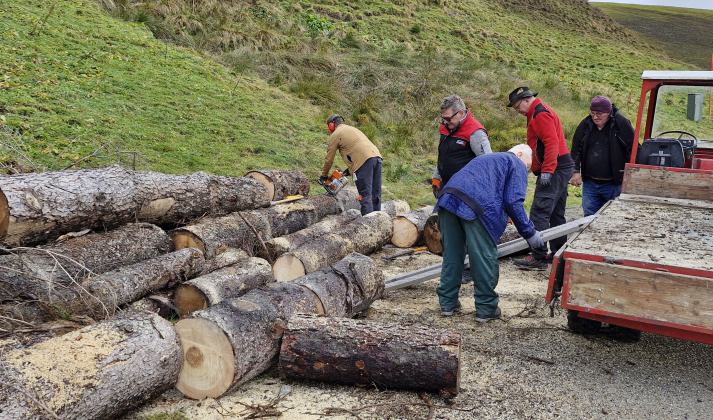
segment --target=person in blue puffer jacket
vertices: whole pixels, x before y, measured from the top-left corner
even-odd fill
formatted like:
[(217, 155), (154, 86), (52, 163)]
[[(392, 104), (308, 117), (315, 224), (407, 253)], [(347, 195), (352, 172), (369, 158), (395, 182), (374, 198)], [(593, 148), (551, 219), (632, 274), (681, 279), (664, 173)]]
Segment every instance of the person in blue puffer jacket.
[(480, 323), (500, 318), (501, 312), (498, 306), (498, 296), (495, 291), (499, 276), (497, 245), (510, 217), (521, 236), (526, 239), (531, 248), (544, 246), (542, 237), (528, 217), (523, 205), (527, 191), (528, 171), (532, 161), (532, 149), (523, 143), (505, 152), (487, 154), (472, 160), (449, 180), (441, 192), (435, 208), (439, 216), (439, 225), (443, 242), (443, 260), (440, 283), (437, 291), (443, 316), (451, 316), (461, 308), (458, 298), (463, 273), (466, 248), (469, 256), (471, 274), (474, 284), (476, 313), (475, 320)]

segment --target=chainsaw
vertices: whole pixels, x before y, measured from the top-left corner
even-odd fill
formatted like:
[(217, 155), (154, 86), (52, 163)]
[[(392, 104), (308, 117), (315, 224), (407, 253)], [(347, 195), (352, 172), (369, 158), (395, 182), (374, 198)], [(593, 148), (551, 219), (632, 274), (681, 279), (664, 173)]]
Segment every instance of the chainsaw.
[(336, 196), (348, 183), (350, 174), (348, 168), (343, 171), (336, 169), (332, 173), (327, 179), (321, 179), (317, 182), (323, 186), (327, 193), (332, 196)]

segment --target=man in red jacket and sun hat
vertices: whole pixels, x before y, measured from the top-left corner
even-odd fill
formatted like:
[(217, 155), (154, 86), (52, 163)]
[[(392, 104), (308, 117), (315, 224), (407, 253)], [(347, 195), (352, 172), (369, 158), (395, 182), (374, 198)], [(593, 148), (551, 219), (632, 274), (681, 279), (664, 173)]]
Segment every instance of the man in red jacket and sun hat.
[[(531, 171), (537, 176), (537, 182), (529, 217), (537, 230), (541, 231), (566, 223), (565, 214), (568, 183), (574, 171), (574, 162), (569, 152), (561, 122), (555, 111), (540, 99), (536, 98), (537, 93), (525, 86), (517, 88), (510, 93), (508, 106), (527, 117), (527, 142), (533, 151)], [(552, 240), (549, 245), (552, 254), (548, 254), (547, 244), (539, 248), (533, 248), (531, 255), (513, 262), (521, 269), (540, 270), (546, 269), (551, 257), (566, 241), (566, 236)]]

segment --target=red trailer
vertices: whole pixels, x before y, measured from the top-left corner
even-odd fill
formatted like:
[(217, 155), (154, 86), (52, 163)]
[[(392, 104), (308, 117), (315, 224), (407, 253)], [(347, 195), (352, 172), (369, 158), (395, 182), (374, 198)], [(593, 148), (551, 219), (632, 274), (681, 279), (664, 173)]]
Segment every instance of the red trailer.
[(630, 160), (625, 169), (622, 196), (604, 206), (586, 228), (569, 239), (566, 245), (555, 254), (546, 299), (552, 305), (561, 299), (561, 306), (568, 311), (568, 325), (573, 331), (585, 333), (598, 331), (603, 325), (613, 326), (635, 337), (642, 331), (713, 344), (713, 116), (709, 113), (713, 94), (713, 71), (645, 71), (642, 76), (643, 81), (635, 130), (635, 141)]

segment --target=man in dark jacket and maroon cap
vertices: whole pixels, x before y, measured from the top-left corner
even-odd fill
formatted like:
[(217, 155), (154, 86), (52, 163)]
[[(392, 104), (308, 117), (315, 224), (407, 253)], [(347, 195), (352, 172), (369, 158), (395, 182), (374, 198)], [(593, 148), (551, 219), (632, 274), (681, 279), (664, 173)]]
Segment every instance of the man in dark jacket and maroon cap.
[[(561, 122), (555, 111), (540, 99), (536, 98), (537, 94), (526, 87), (518, 87), (510, 93), (508, 106), (527, 117), (527, 142), (533, 151), (532, 172), (538, 177), (530, 213), (530, 218), (538, 232), (566, 223), (565, 214), (567, 196), (567, 186), (574, 170), (574, 163), (569, 152)], [(533, 248), (530, 256), (513, 261), (518, 268), (539, 270), (546, 269), (549, 259), (547, 245), (537, 248)], [(549, 241), (550, 251), (554, 254), (566, 241), (566, 236)]]
[(572, 144), (572, 153), (575, 164), (575, 171), (570, 181), (575, 186), (583, 185), (582, 204), (585, 217), (597, 212), (606, 202), (615, 198), (621, 193), (624, 167), (630, 156), (633, 143), (634, 131), (630, 121), (617, 110), (608, 97), (602, 96), (597, 96), (592, 99), (590, 107), (590, 115), (583, 119), (575, 131)]

